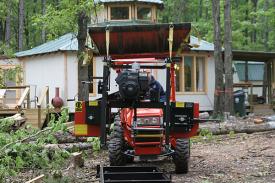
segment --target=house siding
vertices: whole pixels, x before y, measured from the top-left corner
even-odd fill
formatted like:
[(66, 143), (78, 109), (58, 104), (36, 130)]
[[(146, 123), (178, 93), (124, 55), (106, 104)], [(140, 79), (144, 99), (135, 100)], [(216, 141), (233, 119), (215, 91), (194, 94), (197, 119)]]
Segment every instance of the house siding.
[[(200, 104), (200, 110), (203, 111), (209, 111), (213, 110), (214, 103), (214, 99), (215, 81), (213, 78), (215, 78), (215, 66), (214, 59), (212, 55), (208, 55), (207, 60), (207, 90), (204, 94), (199, 94), (195, 93), (191, 94), (185, 93), (187, 94), (176, 94), (176, 100), (180, 101), (189, 102), (196, 102)], [(155, 73), (153, 70), (153, 73), (158, 81), (159, 81), (164, 88), (166, 87), (166, 79), (165, 70), (157, 70)], [(117, 74), (114, 70), (111, 70), (110, 81), (111, 89), (109, 93), (112, 93), (118, 91), (118, 87), (115, 81)], [(96, 57), (96, 76), (102, 76), (103, 66), (103, 57)], [(90, 100), (94, 100), (102, 96), (98, 94), (97, 94), (90, 96)], [(96, 92), (97, 90), (97, 85), (96, 87)]]
[[(39, 96), (41, 92), (45, 86), (49, 86), (49, 91), (50, 101), (55, 95), (55, 87), (59, 87), (60, 89), (60, 98), (61, 96), (64, 100), (64, 64), (64, 57), (63, 53), (56, 53), (52, 54), (43, 55), (39, 56), (27, 57), (19, 60), (23, 62), (22, 64), (24, 68), (24, 84), (26, 85), (30, 85), (30, 88), (31, 100), (35, 100), (35, 96)], [(45, 107), (45, 102), (44, 100), (43, 106)], [(34, 107), (34, 103), (32, 103), (32, 107)]]

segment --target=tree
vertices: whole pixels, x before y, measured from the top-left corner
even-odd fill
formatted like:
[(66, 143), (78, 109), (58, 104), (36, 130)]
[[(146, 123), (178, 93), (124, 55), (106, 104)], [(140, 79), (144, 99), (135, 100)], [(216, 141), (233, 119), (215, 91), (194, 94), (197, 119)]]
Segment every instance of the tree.
[(23, 41), (24, 27), (24, 13), (25, 15), (24, 8), (24, 0), (19, 0), (19, 24), (18, 28), (19, 26), (18, 35), (18, 50), (21, 51), (23, 50), (23, 43), (24, 39)]
[(224, 111), (226, 112), (230, 112), (232, 115), (233, 113), (233, 84), (232, 65), (232, 36), (231, 17), (231, 0), (225, 0), (224, 11), (224, 60), (225, 80), (225, 91)]
[(216, 115), (220, 113), (223, 114), (224, 108), (223, 91), (223, 72), (224, 74), (223, 65), (222, 54), (221, 37), (221, 33), (220, 14), (220, 0), (212, 0), (212, 12), (214, 27), (214, 50), (215, 70), (215, 87), (214, 106), (214, 114)]
[[(11, 12), (9, 11), (7, 11), (6, 22), (5, 37), (5, 43), (8, 48), (10, 46), (11, 34)], [(7, 4), (7, 9), (10, 10), (11, 8), (11, 1), (8, 1)]]
[(87, 35), (87, 31), (88, 17), (85, 11), (80, 11), (78, 14), (78, 36), (77, 34), (78, 42), (78, 60), (79, 58), (78, 65), (78, 100), (81, 101), (88, 101), (89, 97), (89, 88), (88, 84), (83, 84), (83, 81), (87, 81), (89, 80), (88, 75), (88, 68), (87, 66), (83, 66), (83, 54), (85, 51), (85, 46)]
[[(46, 40), (46, 35), (45, 26), (43, 26), (41, 34), (41, 39), (43, 44)], [(41, 0), (42, 2), (42, 15), (43, 17), (46, 13), (46, 0)]]

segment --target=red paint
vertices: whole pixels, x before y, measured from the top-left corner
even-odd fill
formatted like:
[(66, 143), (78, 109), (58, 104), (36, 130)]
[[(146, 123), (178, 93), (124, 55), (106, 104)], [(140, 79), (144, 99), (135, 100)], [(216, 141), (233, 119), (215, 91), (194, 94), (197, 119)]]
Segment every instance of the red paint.
[(171, 68), (170, 71), (171, 77), (170, 75), (171, 81), (170, 80), (171, 84), (171, 91), (170, 100), (171, 102), (175, 102), (176, 101), (176, 97), (175, 94), (176, 96), (175, 91), (175, 71), (174, 64), (171, 64)]
[(160, 155), (162, 152), (162, 148), (158, 146), (152, 147), (136, 146), (134, 147), (135, 153), (135, 155)]
[(82, 111), (76, 111), (75, 114), (74, 118), (75, 122), (75, 124), (85, 124), (85, 120), (86, 112), (85, 102), (82, 102)]
[[(114, 55), (137, 54), (155, 53), (154, 54), (160, 53), (169, 52), (169, 42), (167, 41), (169, 34), (169, 24), (156, 25), (152, 24), (153, 25), (129, 25), (127, 26), (123, 25), (114, 27), (110, 26), (110, 41), (109, 52), (113, 59)], [(89, 30), (89, 34), (96, 45), (101, 55), (106, 55), (106, 27), (91, 27)], [(190, 23), (184, 24), (174, 24), (174, 31), (173, 50), (176, 52), (180, 47), (183, 42), (186, 38), (190, 31), (191, 27)], [(133, 58), (139, 58), (138, 56)], [(166, 57), (169, 55), (168, 53)]]
[[(82, 111), (77, 112), (76, 110), (75, 115), (74, 117), (75, 119), (75, 125), (84, 124), (86, 124), (86, 107), (85, 102), (82, 102)], [(79, 136), (96, 137), (100, 137), (100, 125), (87, 125), (88, 131), (86, 135), (80, 135), (74, 134), (75, 136)]]
[(194, 114), (194, 118), (199, 118), (199, 103), (194, 103), (194, 109), (193, 107)]

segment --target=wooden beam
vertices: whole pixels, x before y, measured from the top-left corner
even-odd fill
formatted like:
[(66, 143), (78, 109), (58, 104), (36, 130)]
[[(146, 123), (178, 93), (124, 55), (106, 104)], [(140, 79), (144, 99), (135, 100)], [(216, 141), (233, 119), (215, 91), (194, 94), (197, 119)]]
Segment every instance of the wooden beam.
[(22, 105), (27, 96), (29, 95), (30, 89), (28, 86), (27, 89), (26, 87), (20, 99), (17, 104), (17, 107), (20, 108), (21, 108)]
[(24, 183), (42, 183), (42, 179), (46, 176), (43, 174), (33, 179), (26, 182)]
[(46, 96), (48, 99), (48, 95), (47, 97), (49, 88), (48, 86), (44, 88), (43, 89), (38, 99), (38, 101), (37, 106), (41, 106), (43, 101), (45, 98)]

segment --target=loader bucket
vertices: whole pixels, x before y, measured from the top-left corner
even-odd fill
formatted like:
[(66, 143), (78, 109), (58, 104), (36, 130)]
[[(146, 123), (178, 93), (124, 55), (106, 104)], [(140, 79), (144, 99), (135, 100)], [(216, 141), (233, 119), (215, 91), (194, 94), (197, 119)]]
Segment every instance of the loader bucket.
[[(132, 24), (130, 25), (108, 25), (110, 26), (102, 25), (103, 26), (97, 25), (89, 27), (89, 32), (90, 36), (98, 51), (100, 55), (105, 56), (106, 54), (106, 27), (110, 32), (110, 46), (109, 51), (110, 55), (128, 55), (128, 59), (130, 54), (137, 58), (139, 54), (145, 54), (150, 55), (163, 54), (167, 53), (168, 57), (169, 47), (168, 37), (169, 35), (169, 28), (172, 24)], [(189, 37), (188, 37), (191, 27), (191, 23), (182, 23), (180, 24), (173, 24), (174, 29), (173, 38), (173, 51), (176, 52), (182, 44), (184, 42), (189, 44)]]
[(171, 176), (169, 176), (163, 172), (161, 171), (156, 167), (148, 167), (144, 166), (140, 167), (134, 166), (111, 166), (107, 167), (103, 166), (98, 166), (97, 169), (97, 176), (100, 177), (100, 182), (103, 183), (121, 183), (125, 182), (130, 183), (130, 182), (137, 183), (171, 183)]

